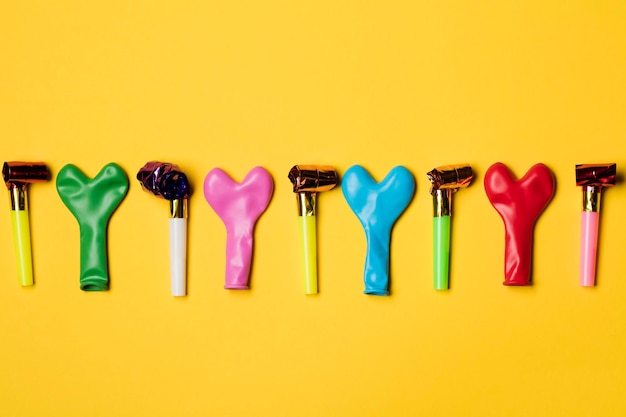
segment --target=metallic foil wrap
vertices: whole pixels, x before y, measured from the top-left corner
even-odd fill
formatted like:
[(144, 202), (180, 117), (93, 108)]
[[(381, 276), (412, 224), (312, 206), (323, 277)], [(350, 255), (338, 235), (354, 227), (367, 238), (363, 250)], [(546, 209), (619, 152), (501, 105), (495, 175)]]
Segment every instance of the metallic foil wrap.
[(435, 217), (450, 216), (452, 213), (452, 189), (440, 189), (434, 191), (433, 196), (433, 209)]
[(593, 186), (583, 186), (583, 211), (594, 212), (599, 212), (601, 199), (599, 190), (595, 191)]
[(298, 193), (297, 196), (298, 216), (315, 216), (316, 200), (316, 193)]
[(189, 182), (185, 174), (181, 171), (177, 165), (164, 162), (152, 161), (147, 163), (141, 168), (137, 174), (137, 178), (140, 182), (143, 189), (159, 197), (167, 200), (188, 199), (191, 193)]
[(22, 185), (12, 187), (9, 191), (11, 208), (13, 210), (27, 210), (28, 204), (28, 200), (25, 185), (21, 184)]
[(458, 165), (449, 165), (437, 167), (426, 174), (431, 183), (430, 193), (433, 197), (433, 208), (435, 217), (450, 216), (452, 203), (452, 193), (456, 191), (460, 188), (466, 188), (470, 183), (473, 178), (473, 172), (471, 166), (464, 164)]
[(296, 193), (306, 192), (311, 193), (315, 193), (329, 190), (335, 187), (338, 182), (338, 175), (334, 168), (330, 166), (304, 165), (295, 165), (289, 172), (288, 177), (293, 185), (293, 192)]
[(41, 182), (46, 182), (49, 178), (49, 171), (46, 165), (41, 162), (30, 162), (12, 161), (3, 163), (2, 175), (10, 195), (11, 207), (14, 210), (27, 210), (27, 205), (26, 187), (28, 183)]
[(616, 164), (576, 164), (576, 186), (583, 186), (583, 211), (594, 212), (599, 212), (600, 208), (600, 195), (602, 188), (615, 185), (616, 181)]
[(616, 177), (616, 164), (576, 164), (576, 186), (584, 186), (603, 187), (615, 185)]
[(48, 180), (49, 176), (49, 172), (47, 166), (41, 162), (17, 162), (4, 162), (2, 171), (2, 175), (8, 189), (12, 188), (12, 184), (17, 184), (37, 182), (44, 182)]
[(435, 191), (441, 189), (450, 189), (454, 190), (467, 187), (473, 178), (473, 172), (470, 165), (462, 164), (458, 165), (449, 165), (438, 167), (427, 173), (428, 178), (432, 184), (430, 191), (433, 196)]
[(185, 198), (181, 199), (169, 200), (170, 205), (169, 218), (188, 218), (188, 200)]

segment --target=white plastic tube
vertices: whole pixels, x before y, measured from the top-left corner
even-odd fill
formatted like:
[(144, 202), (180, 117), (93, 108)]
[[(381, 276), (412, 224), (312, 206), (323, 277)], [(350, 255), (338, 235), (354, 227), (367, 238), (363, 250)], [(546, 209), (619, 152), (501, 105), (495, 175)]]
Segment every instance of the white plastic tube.
[(171, 290), (172, 296), (186, 296), (186, 269), (187, 247), (187, 218), (169, 218), (170, 236), (170, 262)]

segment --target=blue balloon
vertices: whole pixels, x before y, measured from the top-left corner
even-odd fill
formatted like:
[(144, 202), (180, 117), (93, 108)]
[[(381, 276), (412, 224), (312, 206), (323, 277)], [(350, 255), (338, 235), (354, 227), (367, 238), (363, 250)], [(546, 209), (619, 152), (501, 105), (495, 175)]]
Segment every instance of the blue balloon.
[(362, 166), (356, 165), (349, 168), (342, 177), (342, 191), (348, 204), (363, 226), (366, 235), (367, 249), (364, 274), (365, 294), (376, 295), (389, 295), (389, 262), (391, 230), (394, 224), (412, 200), (415, 190), (415, 179), (408, 169), (402, 166), (398, 166), (392, 169), (380, 183), (376, 182)]

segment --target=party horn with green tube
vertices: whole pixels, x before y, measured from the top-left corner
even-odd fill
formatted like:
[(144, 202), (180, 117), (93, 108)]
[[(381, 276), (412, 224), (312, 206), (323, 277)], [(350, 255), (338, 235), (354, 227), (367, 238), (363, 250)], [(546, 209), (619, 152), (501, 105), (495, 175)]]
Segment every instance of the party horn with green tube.
[(299, 231), (301, 242), (301, 249), (303, 260), (303, 271), (305, 290), (305, 294), (318, 294), (317, 275), (316, 218), (316, 197), (317, 193), (329, 190), (335, 187), (338, 182), (338, 175), (334, 168), (329, 166), (305, 165), (296, 165), (290, 169), (288, 176), (293, 185), (293, 190), (297, 197), (299, 221)]
[(452, 201), (452, 194), (461, 188), (466, 188), (470, 183), (473, 177), (472, 168), (468, 165), (446, 165), (434, 169), (427, 173), (428, 178), (432, 184), (430, 192), (433, 197), (434, 216), (433, 221), (434, 244), (433, 248), (434, 252), (434, 288), (437, 290), (445, 290), (449, 289), (449, 268), (450, 246), (450, 228)]
[(11, 203), (11, 216), (17, 264), (18, 279), (21, 286), (29, 286), (34, 284), (28, 208), (27, 189), (27, 184), (35, 182), (43, 182), (48, 180), (49, 174), (48, 168), (44, 163), (38, 162), (4, 162), (2, 172), (3, 178), (9, 191)]

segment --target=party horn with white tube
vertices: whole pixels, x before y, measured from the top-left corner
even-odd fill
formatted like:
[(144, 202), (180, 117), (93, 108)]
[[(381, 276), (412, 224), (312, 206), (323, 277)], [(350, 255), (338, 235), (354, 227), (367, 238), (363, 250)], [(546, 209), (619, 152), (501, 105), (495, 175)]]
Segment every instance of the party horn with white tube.
[(601, 193), (602, 189), (606, 187), (615, 185), (616, 175), (616, 163), (610, 164), (580, 164), (576, 165), (576, 186), (582, 186), (583, 194), (583, 207), (581, 223), (580, 278), (580, 285), (586, 287), (595, 286), (596, 263), (598, 236)]
[(297, 195), (299, 223), (299, 231), (301, 242), (301, 249), (303, 260), (303, 271), (305, 290), (305, 294), (318, 294), (317, 271), (316, 204), (316, 193), (330, 190), (338, 184), (338, 175), (334, 168), (329, 166), (305, 165), (297, 165), (291, 168), (288, 176), (293, 185), (293, 192)]
[(466, 188), (470, 183), (473, 177), (473, 173), (472, 168), (468, 165), (450, 165), (438, 167), (427, 173), (428, 178), (432, 184), (430, 192), (433, 197), (433, 202), (434, 216), (433, 220), (434, 280), (434, 286), (435, 290), (445, 290), (449, 289), (449, 268), (450, 246), (450, 225), (452, 210), (452, 194), (462, 188)]
[(2, 172), (3, 178), (9, 191), (11, 203), (11, 218), (13, 231), (17, 265), (18, 279), (21, 286), (29, 286), (34, 284), (33, 274), (32, 255), (30, 235), (30, 227), (28, 211), (27, 186), (30, 183), (48, 181), (49, 173), (47, 166), (43, 163), (39, 162), (4, 162)]
[(187, 223), (187, 201), (190, 195), (190, 188), (187, 177), (177, 165), (165, 162), (151, 161), (139, 170), (137, 177), (141, 184), (143, 189), (158, 197), (168, 200), (170, 204), (169, 219), (170, 241), (170, 260), (171, 292), (173, 296), (186, 296)]

